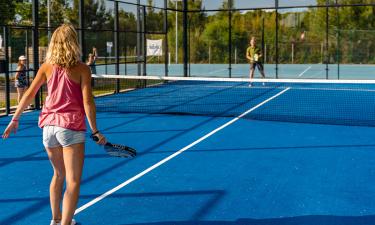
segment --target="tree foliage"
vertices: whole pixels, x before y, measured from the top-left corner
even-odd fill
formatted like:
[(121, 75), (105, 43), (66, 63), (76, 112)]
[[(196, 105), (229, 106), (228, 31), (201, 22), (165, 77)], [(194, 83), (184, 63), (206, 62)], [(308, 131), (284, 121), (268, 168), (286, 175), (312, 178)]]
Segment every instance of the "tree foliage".
[[(231, 54), (232, 62), (246, 63), (245, 52), (251, 35), (256, 37), (266, 56), (268, 63), (276, 63), (276, 43), (278, 48), (279, 63), (337, 63), (375, 63), (375, 6), (332, 7), (327, 9), (323, 7), (283, 10), (279, 10), (278, 16), (274, 10), (264, 10), (234, 11), (230, 12), (226, 10), (235, 6), (234, 1), (223, 1), (221, 7), (222, 11), (212, 12), (197, 11), (188, 13), (188, 28), (189, 58), (191, 63), (228, 63)], [(85, 17), (84, 28), (88, 29), (85, 37), (88, 49), (95, 45), (104, 55), (107, 41), (113, 41), (114, 15), (112, 8), (108, 8), (109, 2), (102, 0), (85, 0)], [(133, 55), (137, 42), (137, 27), (138, 20), (136, 12), (129, 10), (119, 9), (120, 35), (121, 41), (120, 46), (122, 54)], [(7, 24), (31, 25), (31, 1), (13, 0), (2, 0), (8, 7), (1, 7), (0, 23)], [(55, 27), (64, 22), (70, 22), (78, 27), (78, 0), (52, 0), (51, 5), (51, 26)], [(174, 58), (175, 47), (177, 41), (180, 63), (183, 56), (182, 42), (183, 38), (182, 30), (183, 12), (177, 12), (178, 24), (175, 24), (176, 12), (167, 10), (167, 19), (168, 23), (167, 32), (169, 50)], [(163, 38), (165, 11), (153, 8), (154, 0), (147, 0), (145, 21), (147, 38)], [(40, 26), (47, 26), (47, 0), (39, 0), (39, 6)], [(188, 9), (193, 10), (199, 10), (204, 9), (204, 1), (200, 0), (188, 1)], [(178, 4), (178, 10), (182, 8), (181, 2), (169, 0), (168, 8), (175, 8), (175, 4)], [(340, 4), (352, 4), (358, 2), (354, 0), (340, 0)], [(46, 35), (41, 35), (41, 45), (47, 45)], [(317, 0), (317, 5), (325, 5), (327, 0)], [(276, 40), (276, 24), (279, 24), (278, 37), (278, 44)], [(229, 52), (229, 43), (232, 43), (232, 52)], [(330, 32), (326, 33), (326, 21)], [(371, 0), (363, 0), (364, 3), (371, 3)], [(307, 38), (300, 38), (303, 32)], [(178, 37), (176, 41), (176, 29), (178, 29)], [(228, 31), (231, 26), (231, 39)], [(275, 21), (277, 15), (279, 20)], [(99, 31), (104, 29), (109, 31)]]

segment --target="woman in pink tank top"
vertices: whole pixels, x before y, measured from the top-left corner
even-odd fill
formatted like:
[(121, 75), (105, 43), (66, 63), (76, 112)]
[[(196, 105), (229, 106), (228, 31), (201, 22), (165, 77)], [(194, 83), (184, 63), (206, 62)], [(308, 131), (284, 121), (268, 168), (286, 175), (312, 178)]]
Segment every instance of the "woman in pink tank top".
[[(52, 36), (47, 52), (46, 61), (40, 68), (30, 87), (22, 98), (14, 115), (11, 121), (3, 134), (3, 138), (8, 138), (11, 132), (16, 132), (18, 127), (19, 119), (23, 111), (31, 102), (41, 86), (47, 82), (48, 95), (39, 118), (39, 125), (43, 130), (43, 142), (54, 171), (50, 186), (50, 199), (52, 215), (51, 225), (68, 225), (75, 224), (73, 217), (78, 201), (81, 177), (84, 159), (84, 147), (86, 126), (85, 117), (86, 117), (92, 133), (98, 137), (98, 144), (105, 144), (107, 139), (98, 131), (96, 123), (96, 109), (91, 88), (91, 75), (90, 68), (85, 64), (80, 61), (81, 55), (80, 48), (78, 42), (77, 33), (72, 25), (64, 24), (56, 29)], [(62, 199), (62, 194), (64, 181), (66, 181), (66, 189)], [(63, 201), (63, 210), (60, 206)]]

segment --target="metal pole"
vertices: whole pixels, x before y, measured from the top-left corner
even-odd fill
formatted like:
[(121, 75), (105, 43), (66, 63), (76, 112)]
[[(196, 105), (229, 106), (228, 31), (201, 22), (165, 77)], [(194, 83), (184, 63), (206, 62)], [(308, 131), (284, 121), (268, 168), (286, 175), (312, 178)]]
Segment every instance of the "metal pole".
[(141, 72), (142, 66), (141, 68), (140, 60), (139, 60), (141, 56), (141, 23), (140, 6), (140, 0), (137, 0), (137, 42), (136, 46), (137, 64), (137, 75), (141, 76)]
[(48, 42), (49, 42), (51, 38), (51, 34), (50, 27), (51, 26), (50, 23), (50, 0), (47, 0), (47, 18), (48, 34)]
[(146, 7), (144, 6), (141, 8), (143, 9), (142, 12), (142, 42), (143, 60), (143, 76), (146, 76), (147, 74), (147, 46), (146, 29)]
[(336, 6), (337, 28), (337, 34), (336, 42), (337, 40), (336, 52), (337, 68), (337, 78), (340, 79), (340, 29), (339, 31), (340, 26), (340, 22), (339, 7), (337, 5), (337, 0), (335, 2)]
[(164, 45), (165, 63), (165, 76), (168, 76), (168, 65), (169, 57), (168, 52), (169, 54), (168, 45), (168, 35), (167, 31), (168, 27), (168, 17), (167, 12), (168, 14), (167, 8), (168, 4), (168, 0), (164, 0), (164, 25), (163, 30), (165, 39), (164, 42), (163, 46)]
[(188, 37), (187, 16), (188, 4), (187, 0), (183, 0), (183, 41), (184, 65), (184, 77), (187, 77), (188, 75)]
[(237, 48), (235, 48), (234, 54), (235, 60), (234, 58), (234, 63), (237, 64)]
[(265, 21), (264, 14), (262, 11), (262, 50), (264, 55), (265, 36), (265, 31), (264, 26), (265, 28)]
[(125, 59), (124, 64), (124, 74), (127, 74), (127, 62), (128, 64), (127, 55), (127, 49), (128, 51), (127, 40), (126, 35), (122, 36), (124, 37), (124, 43), (123, 41), (124, 47), (124, 61)]
[[(114, 12), (115, 16), (114, 21), (114, 39), (115, 57), (115, 74), (118, 75), (119, 75), (119, 64), (120, 62), (119, 57), (120, 53), (119, 48), (119, 20), (118, 5), (118, 1), (115, 1), (114, 4)], [(117, 79), (116, 84), (116, 93), (119, 93), (120, 91), (120, 79)]]
[(265, 43), (264, 50), (264, 64), (266, 64), (267, 60), (267, 46)]
[(191, 30), (190, 25), (191, 27), (191, 21), (189, 17), (189, 15), (187, 15), (188, 22), (187, 23), (188, 29), (187, 27), (188, 33), (188, 46), (187, 44), (188, 48), (187, 47), (188, 55), (188, 75), (190, 78), (191, 74), (191, 59), (190, 61), (191, 45), (190, 43), (191, 39)]
[(276, 14), (276, 31), (275, 40), (275, 44), (276, 50), (275, 48), (276, 57), (275, 61), (276, 65), (275, 67), (276, 73), (276, 78), (278, 78), (278, 64), (279, 60), (278, 62), (279, 57), (278, 46), (278, 6), (279, 8), (278, 0), (275, 0)]
[(292, 60), (292, 64), (294, 64), (294, 42), (292, 42), (291, 47), (292, 47), (291, 56)]
[(209, 58), (209, 64), (211, 64), (211, 43), (209, 43), (209, 52), (208, 50)]
[(326, 54), (325, 52), (326, 56), (325, 58), (326, 62), (326, 79), (328, 79), (329, 75), (329, 64), (328, 66), (329, 60), (329, 46), (328, 41), (329, 41), (328, 37), (329, 38), (328, 34), (329, 30), (329, 10), (328, 6), (329, 4), (329, 0), (326, 0), (326, 7), (327, 5), (326, 10), (326, 50), (325, 48)]
[[(37, 0), (33, 0), (32, 3), (32, 10), (33, 30), (32, 40), (33, 54), (33, 59), (34, 79), (36, 75), (39, 68), (39, 7), (38, 2)], [(35, 109), (40, 109), (40, 91), (38, 91), (35, 96)]]
[(178, 10), (177, 12), (178, 8), (178, 2), (179, 1), (175, 0), (175, 6), (176, 10), (175, 15), (175, 31), (176, 29), (175, 36), (175, 63), (178, 64)]
[(9, 53), (8, 44), (9, 46), (8, 37), (8, 27), (6, 26), (3, 27), (4, 44), (5, 52), (4, 50), (5, 56), (5, 94), (6, 100), (5, 98), (6, 104), (6, 115), (10, 114), (10, 88), (9, 69), (9, 61), (10, 63), (9, 57)]
[(232, 60), (232, 28), (232, 7), (231, 9), (232, 1), (230, 0), (228, 0), (229, 16), (228, 15), (229, 29), (229, 41), (228, 45), (229, 57), (229, 66), (228, 70), (229, 74), (229, 78), (233, 77), (232, 76), (232, 64), (231, 66)]
[(85, 61), (85, 46), (84, 29), (84, 24), (85, 20), (84, 11), (84, 0), (79, 0), (79, 40), (81, 45), (82, 57), (82, 61)]
[(29, 44), (28, 39), (28, 29), (26, 29), (26, 41), (25, 39), (26, 50), (25, 55), (27, 59), (26, 70), (27, 68), (27, 86), (30, 86), (29, 68), (29, 53), (28, 48)]

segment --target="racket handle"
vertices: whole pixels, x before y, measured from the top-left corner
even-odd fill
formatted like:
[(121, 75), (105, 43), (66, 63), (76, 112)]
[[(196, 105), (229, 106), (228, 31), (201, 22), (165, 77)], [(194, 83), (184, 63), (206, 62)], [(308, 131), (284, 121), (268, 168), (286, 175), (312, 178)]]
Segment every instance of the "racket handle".
[[(99, 140), (100, 139), (96, 136), (92, 135), (91, 137), (93, 141), (98, 142)], [(107, 142), (105, 144), (106, 146), (110, 146), (111, 148), (111, 143)]]
[(96, 136), (92, 136), (92, 138), (95, 142), (99, 141), (99, 138)]

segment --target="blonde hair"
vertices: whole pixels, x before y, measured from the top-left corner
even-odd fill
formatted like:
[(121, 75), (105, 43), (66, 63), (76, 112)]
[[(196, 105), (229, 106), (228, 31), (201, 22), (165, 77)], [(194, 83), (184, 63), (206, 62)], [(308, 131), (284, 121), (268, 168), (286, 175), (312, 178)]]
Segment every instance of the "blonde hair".
[(81, 53), (80, 47), (78, 41), (78, 36), (76, 31), (71, 24), (63, 24), (56, 29), (53, 34), (46, 54), (46, 62), (53, 64), (56, 64), (62, 67), (67, 68), (76, 65), (80, 61)]
[(25, 65), (22, 65), (21, 60), (19, 60), (17, 64), (18, 65), (16, 66), (21, 68), (21, 67)]

